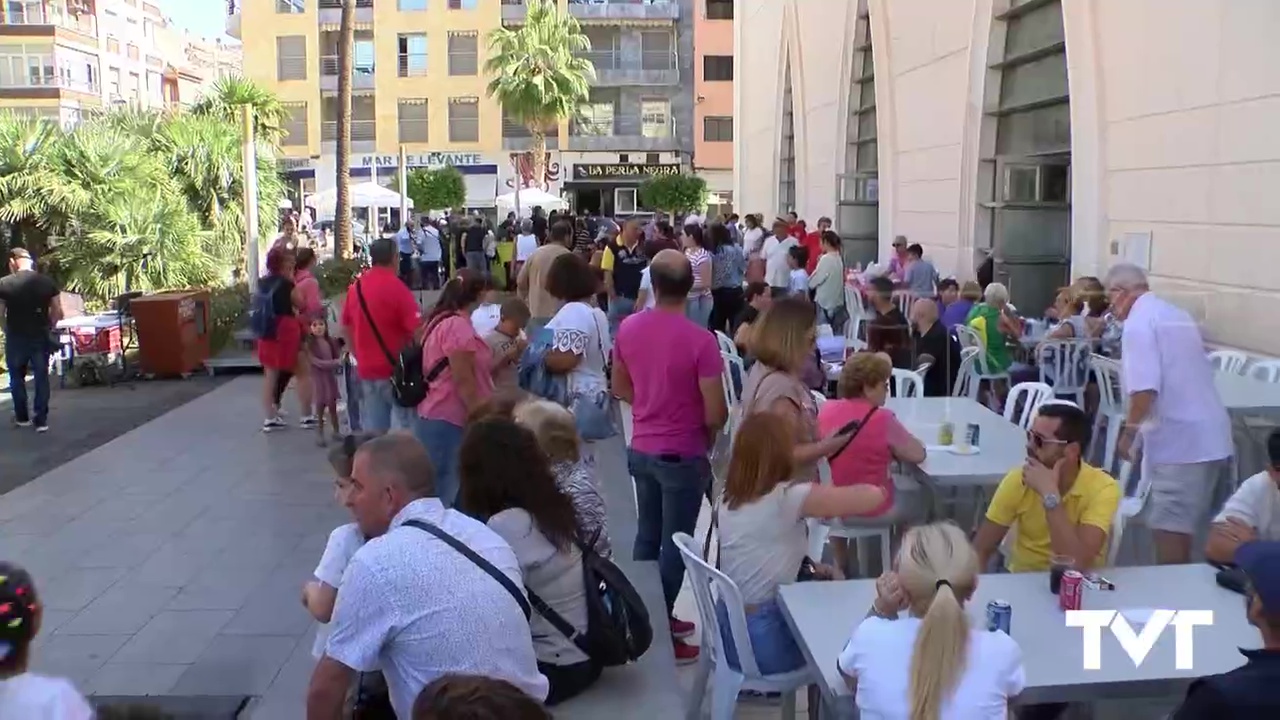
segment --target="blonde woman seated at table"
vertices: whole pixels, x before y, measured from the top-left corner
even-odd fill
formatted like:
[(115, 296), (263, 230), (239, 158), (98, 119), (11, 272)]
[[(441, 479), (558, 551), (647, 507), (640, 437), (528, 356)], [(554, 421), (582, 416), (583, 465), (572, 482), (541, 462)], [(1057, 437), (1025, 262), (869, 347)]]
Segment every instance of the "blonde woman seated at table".
[[(768, 675), (802, 668), (806, 661), (795, 641), (775, 597), (780, 586), (802, 579), (830, 579), (833, 575), (831, 568), (806, 562), (807, 536), (806, 518), (831, 518), (867, 514), (885, 503), (884, 489), (870, 485), (843, 487), (825, 486), (810, 482), (794, 482), (793, 439), (786, 426), (767, 413), (750, 414), (737, 433), (721, 504), (717, 509), (720, 570), (736, 584), (742, 595), (749, 636), (759, 670)], [(717, 603), (719, 622), (730, 666), (740, 668), (724, 604)]]
[(1081, 408), (1066, 404), (1045, 404), (1039, 409), (1027, 433), (1026, 460), (1022, 467), (1013, 469), (1001, 480), (989, 505), (986, 516), (973, 541), (984, 568), (996, 553), (1010, 528), (1016, 525), (1015, 535), (1006, 562), (1008, 572), (1033, 572), (1050, 570), (1052, 556), (1071, 558), (1077, 569), (1087, 569), (1105, 564), (1109, 531), (1122, 494), (1119, 484), (1107, 473), (1082, 461), (1082, 456), (1089, 443), (1091, 424)]
[[(884, 491), (884, 502), (865, 515), (882, 518), (887, 523), (904, 520), (912, 514), (911, 509), (897, 501), (889, 464), (896, 460), (916, 464), (923, 463), (927, 455), (924, 445), (904, 427), (892, 411), (883, 407), (887, 399), (892, 365), (887, 355), (860, 351), (852, 356), (843, 367), (837, 385), (838, 398), (825, 402), (818, 412), (818, 427), (821, 435), (834, 434), (856, 422), (858, 428), (849, 444), (829, 457), (833, 486), (871, 486)], [(848, 568), (847, 542), (840, 538), (831, 538), (834, 559), (838, 568)]]
[(856, 696), (856, 703), (863, 717), (921, 720), (984, 720), (1008, 718), (1010, 703), (1026, 686), (1020, 646), (1007, 634), (973, 626), (964, 606), (972, 596), (978, 583), (978, 559), (963, 532), (952, 523), (941, 523), (913, 528), (907, 533), (897, 559), (897, 572), (888, 572), (876, 581), (877, 596), (866, 619), (860, 623), (838, 658), (838, 669)]

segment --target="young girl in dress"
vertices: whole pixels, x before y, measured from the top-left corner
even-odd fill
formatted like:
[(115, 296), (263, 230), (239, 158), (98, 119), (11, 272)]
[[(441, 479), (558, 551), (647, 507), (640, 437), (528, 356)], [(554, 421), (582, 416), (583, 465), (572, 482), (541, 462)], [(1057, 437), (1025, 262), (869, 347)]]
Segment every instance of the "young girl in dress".
[(327, 414), (332, 426), (331, 431), (336, 441), (341, 435), (337, 411), (338, 391), (337, 374), (341, 365), (341, 353), (337, 341), (330, 337), (326, 320), (322, 318), (313, 318), (310, 324), (310, 333), (307, 340), (307, 348), (312, 371), (313, 398), (317, 420), (318, 442), (322, 447), (326, 445), (325, 436), (325, 419)]
[(43, 610), (30, 576), (25, 570), (9, 563), (0, 562), (0, 718), (22, 718), (26, 720), (91, 720), (94, 713), (90, 706), (68, 680), (30, 673), (32, 643), (40, 629)]

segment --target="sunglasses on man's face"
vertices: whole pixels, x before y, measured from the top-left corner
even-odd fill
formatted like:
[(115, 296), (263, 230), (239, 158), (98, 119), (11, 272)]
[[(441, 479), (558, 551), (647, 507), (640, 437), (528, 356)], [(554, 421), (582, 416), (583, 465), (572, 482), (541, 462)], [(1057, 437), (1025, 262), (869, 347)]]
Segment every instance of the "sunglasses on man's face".
[(1027, 429), (1027, 436), (1030, 443), (1037, 449), (1043, 449), (1045, 445), (1065, 446), (1070, 442), (1058, 439), (1047, 437), (1033, 430)]

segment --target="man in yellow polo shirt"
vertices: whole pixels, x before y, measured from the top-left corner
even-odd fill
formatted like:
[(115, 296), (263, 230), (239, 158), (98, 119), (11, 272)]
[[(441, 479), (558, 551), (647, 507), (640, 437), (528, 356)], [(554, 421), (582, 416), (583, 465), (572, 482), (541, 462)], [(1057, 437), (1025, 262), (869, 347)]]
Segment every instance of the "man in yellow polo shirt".
[(1122, 496), (1120, 485), (1105, 472), (1082, 462), (1081, 456), (1088, 445), (1091, 427), (1083, 411), (1071, 404), (1055, 403), (1041, 407), (1027, 435), (1027, 460), (1023, 467), (1012, 470), (1001, 481), (988, 508), (985, 521), (977, 532), (974, 542), (984, 569), (1012, 527), (1014, 534), (1005, 565), (1010, 572), (1048, 571), (1051, 557), (1056, 555), (1074, 558), (1077, 569), (1095, 568), (1105, 564), (1108, 538), (1113, 518)]

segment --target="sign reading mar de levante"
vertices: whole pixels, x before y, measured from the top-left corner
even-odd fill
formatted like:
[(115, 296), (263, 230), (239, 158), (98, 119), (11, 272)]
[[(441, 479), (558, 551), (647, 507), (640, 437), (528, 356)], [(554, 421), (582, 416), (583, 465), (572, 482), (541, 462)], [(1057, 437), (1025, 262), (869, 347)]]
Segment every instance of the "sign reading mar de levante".
[[(460, 167), (491, 164), (480, 153), (450, 152), (427, 152), (425, 153), (410, 153), (406, 155), (406, 163), (408, 167), (438, 167), (449, 166)], [(392, 154), (368, 154), (353, 157), (352, 167), (397, 167), (399, 162), (398, 155)]]
[(574, 164), (573, 169), (573, 180), (642, 180), (650, 177), (680, 175), (682, 166), (679, 164)]

